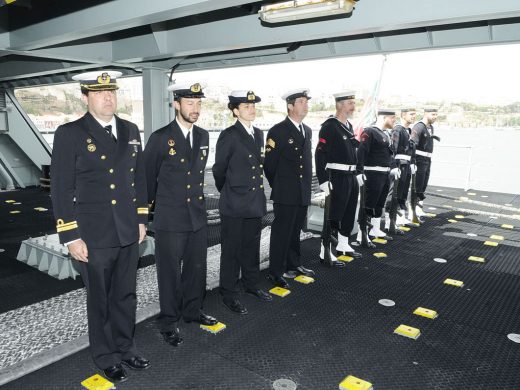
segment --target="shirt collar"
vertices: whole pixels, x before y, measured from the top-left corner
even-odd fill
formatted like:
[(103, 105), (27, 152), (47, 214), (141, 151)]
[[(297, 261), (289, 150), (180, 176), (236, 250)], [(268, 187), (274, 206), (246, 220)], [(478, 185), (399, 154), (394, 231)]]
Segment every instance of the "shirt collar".
[(301, 123), (299, 123), (293, 120), (291, 117), (287, 116), (287, 117), (295, 126), (299, 131), (300, 129), (300, 127)]
[(183, 133), (184, 137), (190, 132), (190, 137), (192, 137), (193, 123), (190, 128), (187, 128), (182, 125), (178, 120), (177, 117), (175, 120)]
[(248, 132), (250, 135), (254, 136), (254, 128), (252, 124), (251, 123), (249, 127), (243, 122), (239, 120), (241, 119), (238, 119), (238, 120), (242, 125)]
[(96, 121), (104, 128), (109, 125), (111, 126), (111, 130), (113, 135), (117, 138), (117, 134), (116, 117), (114, 116), (112, 116), (112, 118), (110, 122), (106, 122), (101, 120), (94, 116), (93, 116)]

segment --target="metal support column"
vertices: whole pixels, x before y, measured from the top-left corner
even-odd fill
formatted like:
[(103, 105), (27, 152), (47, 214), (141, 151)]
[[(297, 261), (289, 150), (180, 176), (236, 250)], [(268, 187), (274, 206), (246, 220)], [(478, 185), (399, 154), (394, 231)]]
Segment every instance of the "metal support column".
[(152, 132), (169, 123), (168, 93), (166, 89), (168, 84), (168, 78), (164, 71), (153, 69), (145, 69), (142, 74), (143, 92), (143, 102), (144, 126), (145, 144)]

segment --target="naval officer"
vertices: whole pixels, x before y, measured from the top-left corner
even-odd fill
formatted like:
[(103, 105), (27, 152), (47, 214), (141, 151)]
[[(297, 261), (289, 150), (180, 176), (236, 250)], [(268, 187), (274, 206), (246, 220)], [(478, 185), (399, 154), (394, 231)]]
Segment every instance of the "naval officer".
[(138, 354), (134, 341), (136, 302), (136, 273), (139, 256), (138, 245), (146, 236), (145, 224), (148, 219), (145, 176), (140, 134), (136, 125), (114, 115), (117, 107), (116, 80), (122, 73), (111, 71), (97, 71), (82, 74), (72, 77), (80, 82), (83, 102), (87, 105), (88, 111), (82, 118), (59, 127), (55, 132), (51, 166), (52, 177), (51, 194), (60, 242), (67, 245), (70, 255), (79, 261), (81, 275), (87, 290), (87, 311), (90, 347), (94, 362), (109, 380), (120, 381), (127, 379), (127, 374), (121, 363), (133, 369), (146, 369), (150, 362)]
[(178, 322), (182, 317), (185, 322), (195, 322), (209, 326), (214, 325), (219, 321), (201, 311), (206, 290), (207, 258), (207, 217), (203, 191), (204, 185), (204, 174), (209, 152), (209, 132), (193, 124), (198, 120), (201, 108), (201, 99), (205, 97), (200, 83), (192, 84), (172, 84), (167, 89), (173, 92), (176, 117), (170, 124), (152, 133), (145, 148), (146, 171), (148, 188), (148, 200), (155, 208), (153, 225), (155, 229), (156, 251), (155, 253), (159, 291), (160, 311), (157, 320), (158, 328), (164, 339), (168, 344), (176, 346), (184, 341), (179, 335)]
[(288, 115), (285, 120), (273, 126), (269, 131), (267, 135), (264, 169), (266, 176), (272, 188), (271, 197), (274, 203), (274, 220), (271, 228), (270, 245), (270, 261), (268, 278), (274, 285), (285, 288), (290, 287), (284, 277), (294, 278), (299, 274), (310, 276), (315, 275), (313, 271), (302, 266), (300, 251), (300, 232), (304, 224), (311, 198), (312, 172), (312, 130), (302, 122), (308, 111), (308, 102), (310, 98), (308, 89), (296, 89), (286, 93), (281, 97), (286, 103)]
[(216, 186), (220, 193), (219, 206), (221, 229), (220, 291), (225, 306), (237, 314), (247, 314), (247, 309), (240, 301), (238, 291), (238, 282), (240, 272), (245, 291), (264, 301), (272, 301), (272, 296), (259, 287), (259, 262), (262, 216), (266, 215), (266, 200), (264, 192), (262, 167), (264, 158), (264, 140), (262, 131), (252, 125), (256, 115), (256, 104), (262, 100), (252, 91), (231, 91), (228, 106), (236, 120), (234, 125), (222, 131), (216, 145), (215, 163), (212, 168)]

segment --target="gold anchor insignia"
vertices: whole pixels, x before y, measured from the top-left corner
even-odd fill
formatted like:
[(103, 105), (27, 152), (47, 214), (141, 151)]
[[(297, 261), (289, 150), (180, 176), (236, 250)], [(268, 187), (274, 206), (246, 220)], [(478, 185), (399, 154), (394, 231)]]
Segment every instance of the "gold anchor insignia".
[(247, 100), (249, 101), (253, 101), (257, 98), (256, 97), (253, 91), (249, 91), (247, 94)]
[(190, 88), (190, 91), (194, 93), (199, 93), (201, 90), (201, 85), (198, 83), (193, 84)]
[(172, 147), (176, 144), (175, 143), (173, 139), (169, 139), (168, 142), (168, 146)]
[(171, 156), (175, 155), (176, 153), (176, 151), (172, 148), (170, 148), (169, 153)]
[(289, 144), (291, 144), (295, 141), (291, 138), (288, 140)]
[(88, 144), (92, 143), (92, 141), (89, 137), (86, 141)]
[(93, 144), (88, 144), (87, 149), (90, 152), (95, 152), (96, 150), (96, 146)]
[(97, 80), (98, 84), (109, 84), (111, 79), (107, 72), (105, 72), (100, 75), (102, 76), (98, 76)]

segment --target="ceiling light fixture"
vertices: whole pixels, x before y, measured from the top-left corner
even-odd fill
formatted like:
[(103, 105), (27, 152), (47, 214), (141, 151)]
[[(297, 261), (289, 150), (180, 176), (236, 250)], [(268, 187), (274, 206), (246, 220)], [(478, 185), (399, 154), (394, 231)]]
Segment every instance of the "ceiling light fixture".
[(272, 24), (297, 21), (297, 20), (318, 18), (342, 15), (352, 13), (357, 0), (296, 0), (294, 1), (288, 1), (262, 6), (259, 12), (260, 18), (262, 22)]

